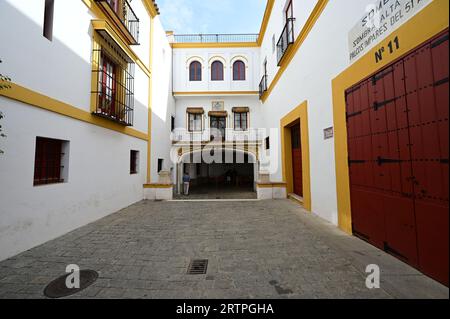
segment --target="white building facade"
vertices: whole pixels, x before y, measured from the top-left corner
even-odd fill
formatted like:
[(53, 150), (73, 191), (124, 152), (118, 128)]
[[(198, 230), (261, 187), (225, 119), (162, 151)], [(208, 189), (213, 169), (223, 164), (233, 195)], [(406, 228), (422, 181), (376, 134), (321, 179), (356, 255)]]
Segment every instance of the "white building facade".
[[(182, 193), (183, 174), (188, 173), (194, 186), (226, 191), (235, 186), (252, 191), (258, 199), (292, 198), (307, 210), (386, 251), (448, 285), (448, 138), (443, 137), (448, 131), (448, 0), (409, 0), (389, 1), (268, 0), (259, 35), (178, 35), (162, 30), (155, 2), (132, 0), (133, 13), (139, 17), (139, 40), (135, 39), (135, 29), (123, 30), (107, 7), (116, 1), (80, 0), (61, 5), (61, 1), (54, 1), (52, 42), (43, 37), (44, 0), (32, 5), (25, 1), (1, 1), (0, 13), (16, 32), (1, 29), (1, 71), (12, 78), (12, 89), (0, 91), (1, 110), (5, 116), (3, 123), (7, 138), (3, 139), (0, 171), (2, 207), (0, 216), (1, 260), (143, 199), (169, 199)], [(133, 93), (133, 121), (117, 115), (97, 114), (95, 106), (102, 92), (95, 70), (95, 48), (110, 44), (114, 56), (135, 67)], [(33, 185), (37, 137), (60, 139), (62, 151), (61, 183), (42, 186)], [(125, 107), (128, 95), (125, 89), (121, 102)], [(137, 155), (136, 163), (129, 163)]]
[[(151, 1), (58, 1), (5, 1), (0, 1), (0, 15), (3, 22), (0, 33), (2, 69), (1, 73), (12, 78), (11, 88), (0, 91), (1, 110), (5, 117), (2, 125), (7, 138), (2, 139), (2, 162), (0, 166), (0, 195), (2, 203), (0, 223), (0, 260), (9, 257), (94, 221), (143, 199), (144, 194), (143, 185), (150, 180), (152, 163), (147, 165), (152, 126), (159, 130), (166, 119), (165, 110), (170, 107), (171, 94), (169, 85), (171, 62), (170, 47), (160, 24), (156, 5)], [(161, 59), (164, 49), (167, 54), (167, 60)], [(152, 67), (152, 59), (158, 59), (159, 63)], [(153, 76), (164, 80), (153, 82)], [(151, 106), (158, 105), (153, 115)]]

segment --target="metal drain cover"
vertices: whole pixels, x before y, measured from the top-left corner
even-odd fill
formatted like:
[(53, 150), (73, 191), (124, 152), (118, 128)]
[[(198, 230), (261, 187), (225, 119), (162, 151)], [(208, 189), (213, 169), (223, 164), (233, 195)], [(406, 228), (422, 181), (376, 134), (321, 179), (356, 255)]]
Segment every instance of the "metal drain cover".
[(208, 260), (192, 260), (189, 266), (187, 274), (192, 275), (199, 275), (206, 274), (207, 270), (208, 262)]
[(77, 293), (85, 289), (91, 285), (96, 281), (98, 277), (98, 272), (91, 270), (80, 270), (80, 288), (68, 288), (66, 285), (66, 278), (71, 274), (67, 274), (58, 278), (47, 285), (44, 291), (44, 296), (51, 298), (60, 298), (69, 296)]

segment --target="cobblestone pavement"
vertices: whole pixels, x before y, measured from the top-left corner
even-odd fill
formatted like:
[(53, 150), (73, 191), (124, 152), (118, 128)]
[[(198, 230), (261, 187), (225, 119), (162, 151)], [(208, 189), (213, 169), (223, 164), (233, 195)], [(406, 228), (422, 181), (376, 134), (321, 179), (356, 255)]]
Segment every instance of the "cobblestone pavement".
[[(296, 204), (287, 200), (274, 201), (232, 202), (141, 202), (59, 238), (0, 263), (0, 298), (43, 298), (44, 286), (64, 273), (67, 264), (77, 264), (83, 269), (91, 269), (99, 272), (99, 278), (92, 286), (69, 298), (347, 298), (448, 298), (448, 289), (392, 257), (353, 237), (347, 235), (314, 215), (306, 213)], [(378, 264), (381, 268), (381, 289), (368, 290), (365, 285), (365, 269), (368, 264)], [(196, 258), (209, 260), (207, 275), (186, 275), (190, 260)]]

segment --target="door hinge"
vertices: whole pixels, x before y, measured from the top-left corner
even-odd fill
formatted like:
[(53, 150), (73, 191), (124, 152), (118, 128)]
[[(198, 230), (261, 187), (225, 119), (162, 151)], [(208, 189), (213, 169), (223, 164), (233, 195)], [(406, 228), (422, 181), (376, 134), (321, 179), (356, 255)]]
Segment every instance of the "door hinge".
[(442, 85), (449, 82), (449, 77), (445, 78), (435, 82), (433, 85), (435, 87)]
[(378, 157), (377, 159), (377, 163), (380, 167), (381, 166), (385, 164), (403, 163), (403, 160), (397, 159), (390, 159)]
[(373, 107), (375, 111), (377, 111), (381, 108), (388, 104), (396, 101), (398, 99), (396, 98), (391, 98), (393, 99), (386, 100), (382, 102), (374, 102)]
[(346, 114), (347, 120), (352, 117), (354, 117), (362, 114), (362, 111), (358, 111), (360, 112), (350, 113), (351, 114), (348, 113)]
[(364, 160), (352, 160), (350, 159), (348, 160), (349, 166), (353, 164), (363, 164), (367, 162)]

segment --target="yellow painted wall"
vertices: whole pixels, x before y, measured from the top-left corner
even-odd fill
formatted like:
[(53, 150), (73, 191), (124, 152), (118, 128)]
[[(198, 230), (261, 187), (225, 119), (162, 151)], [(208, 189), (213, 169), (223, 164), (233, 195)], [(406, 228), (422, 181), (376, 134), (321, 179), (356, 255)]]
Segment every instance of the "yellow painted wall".
[(147, 132), (142, 132), (132, 128), (121, 125), (109, 120), (101, 118), (79, 108), (57, 100), (11, 82), (11, 88), (6, 90), (0, 90), (0, 96), (4, 96), (17, 101), (52, 112), (95, 125), (134, 137), (144, 140), (147, 140), (148, 136)]

